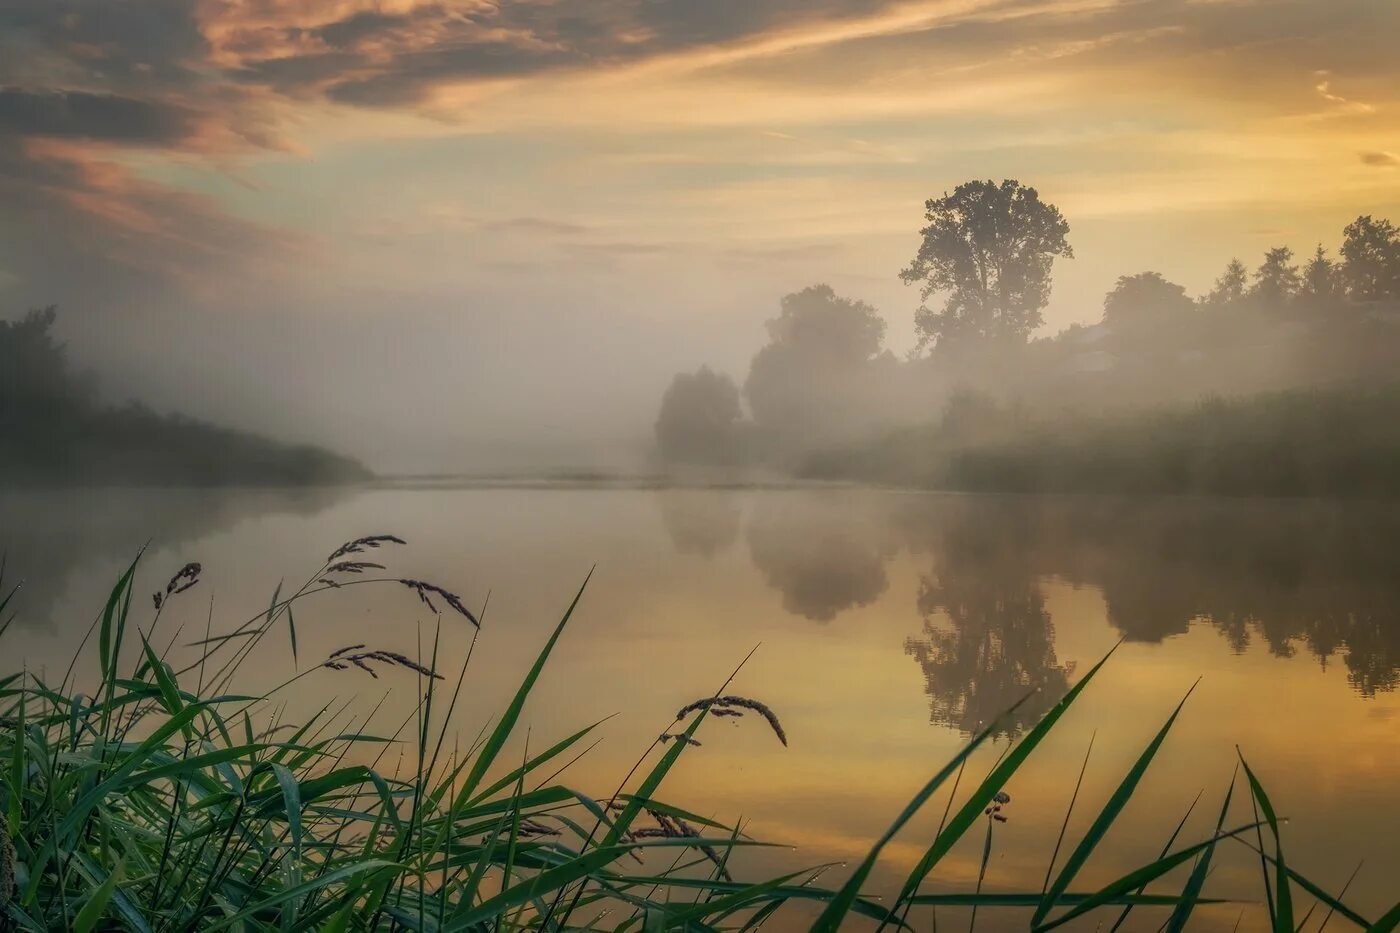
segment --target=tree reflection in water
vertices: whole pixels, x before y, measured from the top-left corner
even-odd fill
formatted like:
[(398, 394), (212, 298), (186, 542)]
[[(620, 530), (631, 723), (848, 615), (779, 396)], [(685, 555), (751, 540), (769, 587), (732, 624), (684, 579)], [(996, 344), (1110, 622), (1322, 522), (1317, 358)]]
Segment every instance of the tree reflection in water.
[(770, 585), (782, 593), (785, 610), (817, 622), (829, 622), (843, 611), (875, 602), (888, 587), (885, 565), (894, 552), (887, 542), (881, 542), (881, 525), (871, 522), (872, 510), (830, 507), (807, 495), (766, 498), (754, 511), (749, 522), (748, 538), (751, 560)]
[(1287, 657), (1304, 648), (1325, 666), (1339, 658), (1354, 689), (1366, 696), (1400, 687), (1400, 509), (1380, 503), (1266, 502), (1107, 499), (1073, 503), (1049, 501), (1037, 505), (1044, 558), (1041, 572), (1101, 588), (1111, 623), (1130, 641), (1156, 642), (1185, 631), (1191, 622), (1214, 625), (1237, 653), (1259, 640), (1276, 656)]
[(922, 668), (930, 701), (930, 721), (969, 733), (981, 730), (1028, 693), (1034, 692), (1012, 715), (999, 721), (996, 734), (1014, 735), (1038, 719), (1067, 692), (1073, 664), (1061, 665), (1056, 656), (1053, 624), (1024, 545), (1024, 536), (1001, 534), (1019, 517), (1002, 515), (1003, 522), (987, 521), (990, 516), (961, 514), (949, 519), (940, 537), (935, 571), (922, 576), (916, 604), (923, 621), (923, 634), (905, 641), (905, 650)]
[(733, 491), (718, 489), (663, 489), (656, 494), (663, 523), (674, 548), (679, 554), (696, 555), (710, 559), (728, 550), (737, 542), (741, 530), (742, 509), (739, 497)]
[[(748, 500), (747, 542), (754, 566), (793, 614), (824, 623), (879, 599), (889, 586), (887, 564), (902, 549), (928, 563), (914, 596), (921, 629), (904, 646), (925, 672), (933, 721), (971, 732), (1034, 687), (1038, 689), (1006, 731), (1017, 731), (1064, 695), (1072, 670), (1057, 659), (1054, 627), (1041, 590), (1052, 579), (1095, 588), (1103, 595), (1108, 621), (1129, 642), (1156, 643), (1186, 632), (1192, 624), (1213, 626), (1237, 653), (1258, 645), (1279, 657), (1306, 650), (1324, 666), (1341, 663), (1353, 688), (1364, 697), (1400, 688), (1400, 507), (1390, 505), (1175, 498), (1011, 497), (878, 493), (867, 490), (825, 490), (803, 493), (759, 493)], [(685, 538), (674, 515), (666, 519), (678, 549), (704, 553), (700, 535)], [(729, 529), (738, 516), (705, 515), (702, 522)]]

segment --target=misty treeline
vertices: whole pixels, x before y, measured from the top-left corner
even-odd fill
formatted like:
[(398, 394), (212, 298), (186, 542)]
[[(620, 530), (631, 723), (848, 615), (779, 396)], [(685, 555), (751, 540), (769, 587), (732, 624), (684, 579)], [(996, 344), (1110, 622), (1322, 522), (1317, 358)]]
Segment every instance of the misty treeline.
[(658, 452), (670, 464), (761, 465), (813, 476), (976, 488), (1307, 494), (1400, 492), (1400, 427), (1400, 396), (1393, 369), (1400, 356), (1400, 229), (1387, 220), (1363, 215), (1345, 227), (1335, 254), (1321, 244), (1303, 258), (1284, 245), (1270, 249), (1252, 266), (1232, 258), (1206, 293), (1195, 296), (1154, 270), (1122, 275), (1104, 298), (1097, 323), (1037, 337), (1050, 296), (1054, 261), (1073, 258), (1067, 219), (1033, 189), (1011, 181), (970, 181), (927, 203), (917, 252), (900, 276), (923, 300), (913, 315), (919, 346), (903, 360), (884, 347), (885, 323), (873, 306), (818, 284), (784, 297), (742, 384), (708, 367), (676, 376), (663, 396), (655, 427)]
[(359, 464), (319, 448), (286, 444), (176, 415), (158, 413), (133, 401), (117, 407), (101, 402), (92, 374), (75, 370), (54, 330), (58, 312), (53, 307), (33, 310), (14, 320), (0, 320), (0, 483), (57, 483), (294, 485), (361, 478), (368, 474)]

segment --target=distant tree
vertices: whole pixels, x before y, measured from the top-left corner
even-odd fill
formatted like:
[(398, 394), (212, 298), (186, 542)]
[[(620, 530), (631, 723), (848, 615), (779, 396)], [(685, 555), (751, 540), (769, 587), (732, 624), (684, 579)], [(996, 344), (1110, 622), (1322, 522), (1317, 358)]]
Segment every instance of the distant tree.
[(886, 325), (874, 307), (862, 301), (838, 296), (829, 285), (815, 285), (782, 298), (780, 314), (766, 323), (770, 341), (754, 357), (743, 389), (755, 422), (767, 435), (794, 434), (809, 430), (820, 420), (835, 421), (840, 409), (856, 404), (862, 388), (859, 383), (880, 351)]
[(1103, 321), (1113, 327), (1132, 327), (1144, 324), (1168, 321), (1190, 311), (1194, 305), (1183, 287), (1167, 280), (1157, 272), (1149, 271), (1130, 276), (1120, 276), (1113, 290), (1106, 295), (1103, 308)]
[(807, 357), (835, 364), (865, 361), (879, 353), (887, 326), (874, 307), (863, 301), (838, 296), (829, 285), (819, 284), (782, 297), (779, 315), (765, 324), (772, 345), (797, 352)]
[(677, 374), (664, 394), (655, 426), (655, 432), (659, 451), (667, 461), (716, 464), (734, 462), (740, 453), (742, 411), (738, 387), (731, 378), (703, 366), (697, 372)]
[(915, 258), (900, 275), (905, 284), (922, 283), (921, 297), (925, 302), (936, 293), (949, 293), (941, 310), (920, 306), (915, 319), (921, 347), (977, 341), (1023, 343), (1043, 322), (1042, 311), (1051, 296), (1051, 265), (1056, 256), (1073, 257), (1067, 238), (1069, 225), (1055, 206), (1041, 201), (1037, 191), (1014, 180), (995, 181), (968, 181), (940, 199), (927, 200), (922, 243)]
[(1324, 308), (1334, 306), (1344, 297), (1345, 290), (1338, 264), (1328, 256), (1323, 246), (1319, 243), (1312, 257), (1303, 267), (1298, 295), (1300, 301), (1311, 308)]
[(1261, 308), (1272, 310), (1281, 309), (1289, 303), (1300, 289), (1301, 279), (1297, 265), (1292, 262), (1293, 252), (1289, 247), (1278, 247), (1267, 250), (1263, 261), (1256, 271), (1248, 295)]
[(88, 403), (91, 399), (93, 387), (90, 376), (75, 374), (69, 366), (65, 347), (52, 332), (58, 315), (56, 309), (52, 306), (30, 311), (16, 321), (0, 321), (0, 420), (13, 423), (17, 419), (41, 420), (54, 414), (57, 407), (67, 408)]
[(32, 311), (16, 321), (0, 321), (0, 482), (131, 482), (199, 485), (268, 483), (282, 485), (364, 479), (371, 475), (361, 465), (316, 447), (284, 444), (176, 415), (160, 414), (135, 401), (116, 408), (99, 403), (91, 374), (71, 368), (64, 344), (53, 334), (58, 313), (51, 307)]
[(1344, 228), (1344, 240), (1340, 251), (1343, 261), (1341, 272), (1350, 298), (1355, 301), (1376, 301), (1400, 298), (1400, 230), (1387, 219), (1376, 220), (1365, 214)]
[(1242, 262), (1236, 258), (1230, 261), (1223, 272), (1216, 280), (1211, 289), (1201, 300), (1202, 305), (1217, 309), (1221, 309), (1238, 305), (1246, 295), (1248, 283), (1248, 271)]

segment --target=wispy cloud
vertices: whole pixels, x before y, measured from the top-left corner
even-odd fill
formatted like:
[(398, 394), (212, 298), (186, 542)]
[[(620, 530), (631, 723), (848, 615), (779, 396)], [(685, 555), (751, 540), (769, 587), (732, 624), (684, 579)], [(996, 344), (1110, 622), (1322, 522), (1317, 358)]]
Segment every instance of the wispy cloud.
[(1316, 73), (1320, 79), (1314, 86), (1316, 92), (1324, 100), (1335, 105), (1341, 112), (1353, 114), (1370, 114), (1376, 111), (1375, 106), (1366, 102), (1348, 98), (1334, 91), (1330, 72), (1324, 70)]
[(1375, 167), (1388, 168), (1400, 166), (1400, 155), (1387, 151), (1366, 151), (1359, 154), (1362, 164)]

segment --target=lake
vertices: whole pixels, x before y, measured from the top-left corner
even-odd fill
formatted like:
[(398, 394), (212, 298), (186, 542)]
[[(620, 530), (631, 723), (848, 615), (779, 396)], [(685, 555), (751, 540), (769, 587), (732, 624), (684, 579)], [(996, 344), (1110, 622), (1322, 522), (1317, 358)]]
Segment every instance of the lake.
[[(1116, 655), (1012, 783), (983, 888), (1039, 891), (1090, 741), (1094, 744), (1060, 861), (1150, 739), (1195, 682), (1200, 680), (1145, 781), (1074, 887), (1083, 889), (1154, 858), (1199, 793), (1181, 840), (1208, 836), (1241, 749), (1288, 821), (1283, 837), (1291, 865), (1335, 893), (1365, 858), (1346, 900), (1367, 915), (1380, 915), (1400, 894), (1400, 508), (1369, 503), (979, 497), (846, 488), (678, 489), (434, 485), (305, 491), (73, 490), (0, 493), (0, 547), (8, 552), (7, 581), (23, 578), (16, 621), (2, 642), (8, 670), (23, 662), (58, 679), (117, 577), (144, 544), (137, 593), (155, 592), (187, 560), (204, 564), (200, 584), (172, 599), (153, 641), (181, 645), (265, 611), (278, 584), (294, 590), (343, 540), (391, 532), (409, 543), (367, 554), (397, 575), (440, 583), (475, 608), (489, 601), (454, 725), (465, 747), (514, 689), (587, 574), (594, 574), (524, 717), (534, 750), (599, 719), (598, 745), (560, 776), (566, 784), (605, 797), (685, 702), (711, 694), (754, 648), (731, 690), (765, 701), (780, 717), (790, 742), (785, 748), (758, 718), (708, 722), (663, 789), (667, 801), (744, 827), (779, 848), (745, 851), (735, 862), (749, 876), (859, 858), (923, 782), (977, 730), (1033, 689), (993, 746), (972, 759), (966, 780), (979, 779), (1013, 740), (1121, 639)], [(411, 591), (389, 584), (328, 591), (298, 605), (297, 666), (301, 670), (351, 643), (426, 656), (441, 624), (440, 669), (453, 678), (472, 641), (471, 627), (458, 615), (435, 616)], [(379, 732), (394, 731), (414, 707), (411, 673), (320, 670), (300, 679), (263, 712), (292, 720), (330, 702), (367, 714)], [(1201, 908), (1193, 927), (1263, 929), (1258, 858), (1241, 844), (1222, 844), (1206, 892), (1249, 901)], [(939, 795), (881, 858), (872, 887), (892, 892), (927, 845), (944, 809)], [(241, 691), (268, 690), (294, 673), (289, 640), (268, 638), (237, 685)], [(924, 891), (972, 890), (983, 850), (978, 828), (941, 864)], [(1024, 929), (1026, 914), (983, 910), (979, 929)], [(1166, 914), (1141, 908), (1127, 928), (1156, 930)], [(962, 926), (967, 916), (948, 909), (937, 920)], [(1234, 814), (1245, 823), (1249, 804), (1239, 791)], [(926, 908), (910, 920), (930, 927)]]

